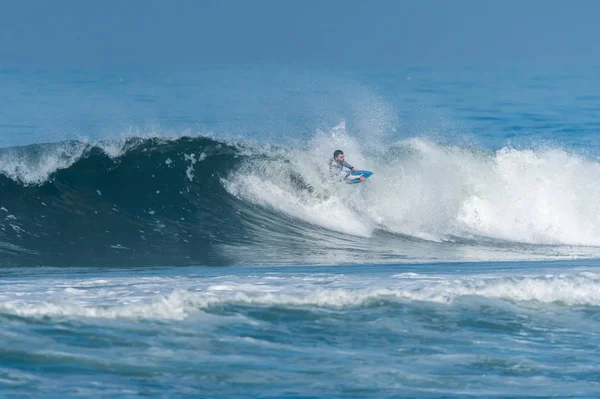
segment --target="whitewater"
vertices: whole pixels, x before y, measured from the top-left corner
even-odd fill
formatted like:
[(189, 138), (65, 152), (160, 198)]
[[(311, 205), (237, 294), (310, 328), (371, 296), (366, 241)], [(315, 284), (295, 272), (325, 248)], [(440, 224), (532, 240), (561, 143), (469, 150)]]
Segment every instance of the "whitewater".
[[(599, 76), (593, 68), (547, 70), (543, 73), (498, 68), (494, 74), (474, 68), (405, 68), (345, 71), (210, 67), (171, 73), (147, 70), (143, 76), (127, 70), (0, 71), (4, 107), (0, 131), (0, 396), (11, 397), (516, 397), (598, 397), (600, 294), (600, 147), (596, 144)], [(331, 178), (327, 165), (335, 149), (343, 149), (350, 164), (376, 173), (365, 183), (350, 186)]]

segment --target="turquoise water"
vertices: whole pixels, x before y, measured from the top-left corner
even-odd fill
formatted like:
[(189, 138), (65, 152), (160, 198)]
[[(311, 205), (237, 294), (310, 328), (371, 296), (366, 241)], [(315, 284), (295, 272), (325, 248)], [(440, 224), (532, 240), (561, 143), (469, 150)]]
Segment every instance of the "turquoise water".
[[(600, 247), (600, 167), (597, 138), (600, 83), (596, 67), (310, 69), (252, 66), (167, 70), (0, 70), (0, 219), (0, 397), (597, 397), (599, 393)], [(368, 181), (357, 185), (338, 184), (327, 175), (328, 156), (341, 147), (352, 166), (376, 172)]]

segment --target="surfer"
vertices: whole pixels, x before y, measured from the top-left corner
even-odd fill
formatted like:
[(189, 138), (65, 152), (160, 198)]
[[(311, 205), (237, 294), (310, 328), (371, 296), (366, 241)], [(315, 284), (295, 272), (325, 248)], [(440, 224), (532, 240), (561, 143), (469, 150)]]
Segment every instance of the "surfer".
[[(350, 173), (344, 170), (345, 168), (351, 171), (355, 171), (356, 169), (345, 161), (345, 156), (342, 150), (335, 150), (332, 158), (329, 164), (330, 170), (332, 174), (341, 178), (341, 180), (347, 180), (350, 175)], [(361, 182), (364, 182), (366, 179), (362, 174), (359, 178)]]

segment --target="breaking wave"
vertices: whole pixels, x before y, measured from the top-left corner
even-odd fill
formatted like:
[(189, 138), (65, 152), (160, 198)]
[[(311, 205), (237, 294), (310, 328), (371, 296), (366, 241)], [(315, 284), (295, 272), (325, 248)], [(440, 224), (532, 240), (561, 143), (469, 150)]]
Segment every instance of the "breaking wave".
[[(302, 148), (253, 144), (240, 141), (221, 141), (210, 137), (136, 138), (121, 141), (92, 143), (74, 141), (0, 149), (0, 261), (4, 265), (199, 265), (323, 263), (478, 260), (596, 257), (600, 251), (600, 162), (558, 148), (522, 150), (508, 147), (493, 151), (441, 144), (417, 138), (382, 146), (365, 146), (348, 135), (343, 124), (327, 132), (319, 132)], [(336, 148), (343, 148), (352, 165), (376, 172), (366, 184), (346, 185), (331, 179), (325, 163)]]

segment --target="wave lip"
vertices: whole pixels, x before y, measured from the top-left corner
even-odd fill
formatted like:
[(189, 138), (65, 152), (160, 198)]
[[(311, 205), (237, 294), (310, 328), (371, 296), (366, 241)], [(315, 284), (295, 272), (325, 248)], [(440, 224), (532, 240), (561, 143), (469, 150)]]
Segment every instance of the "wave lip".
[(56, 171), (69, 168), (85, 155), (89, 150), (90, 146), (85, 143), (74, 141), (62, 143), (0, 149), (0, 175), (3, 175), (24, 185), (40, 185), (48, 181)]

